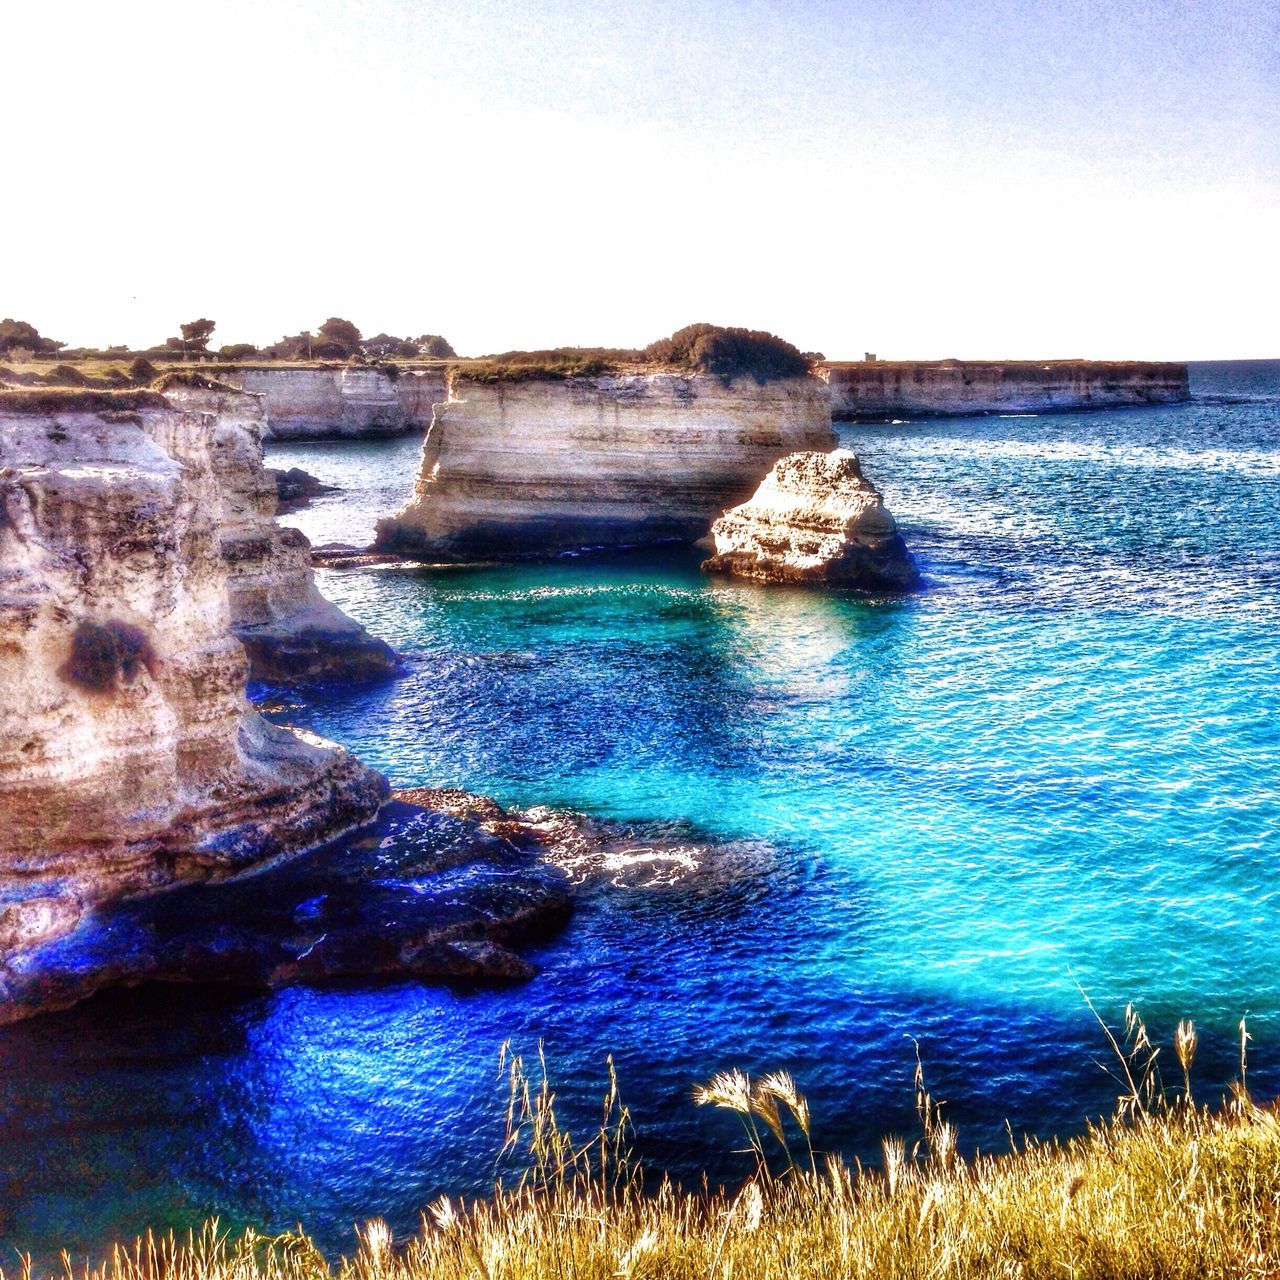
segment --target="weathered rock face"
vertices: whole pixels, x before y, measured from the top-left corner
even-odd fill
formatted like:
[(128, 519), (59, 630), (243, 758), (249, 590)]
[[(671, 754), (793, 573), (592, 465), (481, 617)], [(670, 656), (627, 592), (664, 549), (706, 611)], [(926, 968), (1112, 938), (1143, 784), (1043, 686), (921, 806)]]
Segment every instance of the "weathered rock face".
[(1187, 365), (1170, 363), (1078, 361), (1020, 362), (876, 362), (830, 363), (818, 369), (829, 385), (832, 416), (838, 420), (879, 420), (905, 415), (935, 416), (1019, 412), (1045, 412), (1176, 403), (1190, 399)]
[(845, 449), (827, 453), (799, 452), (779, 461), (749, 501), (727, 511), (711, 526), (716, 553), (702, 565), (707, 572), (725, 573), (766, 583), (787, 583), (878, 591), (904, 591), (920, 585), (916, 566), (876, 488), (863, 476), (857, 457)]
[[(310, 544), (301, 532), (276, 525), (277, 481), (262, 465), (263, 406), (260, 397), (215, 390), (172, 390), (167, 395), (184, 413), (198, 418), (214, 474), (221, 548), (228, 567), (232, 629), (248, 651), (252, 678), (274, 683), (360, 682), (391, 677), (400, 669), (394, 652), (319, 594), (310, 560)], [(173, 457), (186, 463), (191, 431), (178, 431), (170, 442)]]
[(269, 439), (379, 438), (424, 429), (431, 421), (432, 404), (445, 398), (444, 372), (426, 371), (402, 371), (397, 378), (380, 369), (355, 366), (323, 368), (217, 368), (217, 380), (263, 397)]
[[(260, 718), (245, 702), (246, 660), (232, 629), (233, 568), (224, 552), (225, 523), (247, 496), (225, 484), (249, 438), (209, 392), (186, 396), (66, 397), (52, 402), (0, 396), (0, 946), (7, 966), (15, 952), (73, 928), (87, 908), (122, 895), (225, 876), (279, 855), (313, 847), (371, 820), (385, 795), (384, 780), (334, 745), (276, 728)], [(240, 513), (245, 525), (257, 520), (256, 496)]]
[(748, 378), (726, 384), (716, 377), (667, 374), (620, 374), (550, 381), (480, 383), (454, 375), (447, 402), (438, 405), (424, 444), (420, 472), (411, 501), (396, 517), (379, 522), (377, 548), (445, 561), (546, 555), (569, 549), (697, 540), (722, 509), (747, 497), (776, 458), (798, 449), (830, 448), (835, 442), (823, 383), (809, 376), (759, 384)]

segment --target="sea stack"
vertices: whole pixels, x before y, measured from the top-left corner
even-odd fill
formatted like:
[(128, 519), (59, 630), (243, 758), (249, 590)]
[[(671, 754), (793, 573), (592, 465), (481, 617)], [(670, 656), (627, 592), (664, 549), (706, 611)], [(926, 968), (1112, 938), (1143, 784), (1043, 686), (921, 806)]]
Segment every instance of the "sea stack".
[(377, 548), (439, 561), (539, 557), (571, 550), (696, 541), (725, 507), (746, 499), (776, 459), (799, 449), (829, 449), (834, 443), (825, 383), (808, 374), (759, 381), (750, 376), (724, 377), (706, 373), (612, 372), (588, 376), (485, 381), (454, 370), (446, 401), (436, 406), (413, 496), (403, 511), (378, 525)]
[(33, 391), (0, 394), (0, 843), (0, 1004), (14, 959), (25, 949), (71, 930), (86, 910), (115, 898), (190, 881), (217, 879), (288, 853), (315, 846), (371, 821), (385, 798), (386, 782), (347, 752), (329, 743), (271, 726), (245, 702), (247, 658), (233, 630), (233, 583), (237, 570), (224, 545), (226, 513), (244, 500), (242, 519), (257, 520), (256, 496), (227, 490), (224, 479), (238, 449), (252, 450), (234, 412), (224, 420), (204, 390), (184, 394)]
[(796, 452), (780, 460), (748, 501), (725, 512), (712, 526), (715, 554), (702, 564), (706, 572), (723, 573), (764, 583), (799, 584), (882, 592), (908, 591), (920, 585), (916, 565), (878, 491), (862, 473), (858, 458), (846, 449), (827, 452)]

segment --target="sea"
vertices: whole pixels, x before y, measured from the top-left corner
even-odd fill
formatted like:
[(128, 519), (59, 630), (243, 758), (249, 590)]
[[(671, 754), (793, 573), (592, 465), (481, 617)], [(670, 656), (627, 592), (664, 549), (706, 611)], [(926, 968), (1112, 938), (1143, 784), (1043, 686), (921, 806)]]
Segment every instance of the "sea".
[[(506, 1096), (500, 1049), (546, 1061), (561, 1121), (586, 1136), (597, 1123), (611, 1056), (648, 1178), (732, 1185), (751, 1170), (732, 1115), (693, 1105), (693, 1088), (720, 1070), (789, 1070), (809, 1100), (816, 1147), (875, 1163), (883, 1135), (919, 1136), (912, 1079), (917, 1066), (966, 1152), (1003, 1152), (1032, 1138), (1069, 1137), (1117, 1105), (1116, 1061), (1099, 1018), (1122, 1038), (1128, 1005), (1143, 1017), (1171, 1095), (1183, 1087), (1170, 1044), (1178, 1019), (1194, 1019), (1200, 1039), (1191, 1082), (1200, 1101), (1216, 1102), (1242, 1074), (1258, 1099), (1280, 1091), (1280, 360), (1191, 365), (1190, 403), (1120, 411), (900, 421), (838, 428), (894, 511), (926, 583), (906, 599), (765, 588), (701, 576), (697, 553), (679, 549), (439, 571), (320, 572), (322, 591), (406, 656), (407, 676), (388, 685), (300, 694), (254, 689), (268, 715), (344, 743), (398, 785), (456, 785), (521, 810), (541, 806), (588, 815), (614, 833), (611, 858), (569, 865), (580, 904), (566, 931), (532, 952), (538, 976), (513, 986), (343, 985), (268, 993), (140, 987), (0, 1030), (0, 1269), (25, 1251), (52, 1267), (61, 1248), (82, 1261), (147, 1228), (183, 1230), (215, 1214), (225, 1229), (305, 1227), (333, 1257), (354, 1249), (353, 1227), (379, 1215), (404, 1236), (436, 1196), (483, 1196), (498, 1175)], [(270, 445), (269, 465), (302, 467), (342, 489), (285, 518), (315, 541), (368, 542), (374, 519), (401, 506), (413, 484), (420, 440)]]

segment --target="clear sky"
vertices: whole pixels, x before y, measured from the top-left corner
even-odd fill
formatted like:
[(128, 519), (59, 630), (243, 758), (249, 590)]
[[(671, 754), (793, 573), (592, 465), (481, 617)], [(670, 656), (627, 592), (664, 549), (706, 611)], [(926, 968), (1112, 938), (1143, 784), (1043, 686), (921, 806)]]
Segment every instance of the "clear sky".
[(831, 357), (1058, 356), (1201, 358), (1280, 356), (1280, 10), (1278, 0), (882, 0), (674, 3), (663, 0), (162, 0), (71, 0), (55, 6), (0, 0), (0, 61), (9, 109), (0, 193), (0, 310), (74, 344), (158, 343), (196, 315), (218, 320), (214, 342), (269, 341), (341, 314), (368, 332), (443, 332), (463, 354), (563, 344), (639, 345), (696, 319), (765, 328)]

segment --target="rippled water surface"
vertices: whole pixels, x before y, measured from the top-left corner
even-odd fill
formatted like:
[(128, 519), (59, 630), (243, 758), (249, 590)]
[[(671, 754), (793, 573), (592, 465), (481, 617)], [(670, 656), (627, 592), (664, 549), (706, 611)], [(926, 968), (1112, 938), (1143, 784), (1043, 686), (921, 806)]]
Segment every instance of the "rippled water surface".
[[(1194, 367), (1192, 405), (1111, 413), (915, 422), (841, 429), (897, 514), (929, 585), (912, 600), (872, 600), (706, 581), (685, 553), (448, 572), (323, 574), (325, 593), (409, 656), (409, 678), (377, 690), (290, 701), (278, 716), (345, 742), (399, 784), (448, 783), (491, 794), (508, 805), (552, 804), (631, 824), (637, 847), (669, 855), (587, 876), (576, 921), (536, 956), (543, 970), (529, 985), (498, 991), (401, 986), (287, 991), (259, 998), (128, 992), (0, 1033), (0, 1239), (8, 1246), (90, 1248), (147, 1224), (187, 1223), (211, 1212), (279, 1228), (302, 1218), (333, 1249), (348, 1247), (351, 1223), (379, 1212), (407, 1231), (431, 1196), (488, 1186), (500, 1117), (493, 1071), (500, 1042), (545, 1046), (569, 1114), (590, 1114), (613, 1051), (647, 1158), (681, 1175), (740, 1173), (733, 1128), (690, 1104), (691, 1083), (724, 1066), (790, 1067), (811, 1097), (819, 1140), (848, 1154), (873, 1155), (883, 1131), (912, 1132), (913, 1044), (969, 1148), (1007, 1146), (1006, 1132), (1068, 1132), (1111, 1104), (1115, 1087), (1093, 1060), (1103, 1048), (1074, 980), (1114, 1019), (1132, 998), (1164, 1039), (1180, 1014), (1200, 1022), (1203, 1097), (1232, 1076), (1237, 1019), (1250, 1015), (1253, 1085), (1280, 1088), (1280, 935), (1276, 870), (1280, 846), (1280, 363)], [(348, 489), (290, 518), (316, 540), (360, 541), (409, 491), (419, 445), (281, 445), (271, 455)]]

